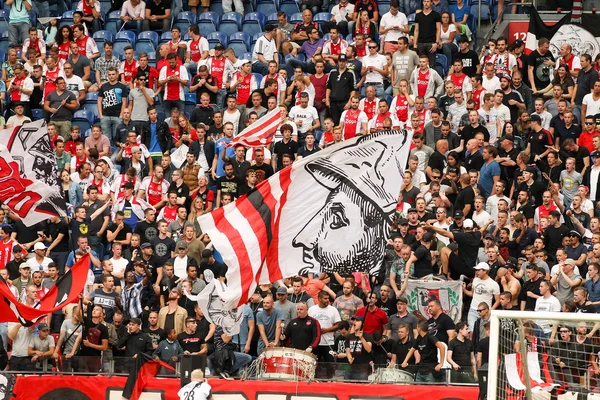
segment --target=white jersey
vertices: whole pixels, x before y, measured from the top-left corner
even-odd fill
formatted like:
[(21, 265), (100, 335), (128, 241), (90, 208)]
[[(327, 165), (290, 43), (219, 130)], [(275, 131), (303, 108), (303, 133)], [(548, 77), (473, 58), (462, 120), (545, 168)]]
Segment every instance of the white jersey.
[(210, 385), (206, 382), (190, 382), (179, 390), (177, 394), (180, 400), (208, 400), (212, 398), (212, 389)]

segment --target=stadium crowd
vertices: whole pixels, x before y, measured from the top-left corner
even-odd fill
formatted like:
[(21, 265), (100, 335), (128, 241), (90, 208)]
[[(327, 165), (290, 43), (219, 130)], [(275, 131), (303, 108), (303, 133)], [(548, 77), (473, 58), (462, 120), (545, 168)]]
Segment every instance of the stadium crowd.
[[(19, 301), (33, 306), (80, 257), (90, 254), (89, 278), (80, 302), (50, 315), (35, 328), (1, 322), (0, 333), (3, 365), (11, 343), (10, 370), (34, 371), (45, 358), (62, 370), (99, 372), (109, 360), (145, 352), (173, 364), (184, 354), (208, 354), (214, 372), (226, 377), (239, 371), (266, 348), (288, 346), (314, 353), (320, 362), (348, 366), (342, 373), (349, 379), (366, 379), (372, 365), (394, 365), (415, 372), (417, 381), (439, 381), (445, 358), (456, 382), (475, 382), (476, 368), (487, 362), (490, 308), (562, 312), (596, 312), (600, 304), (600, 218), (600, 131), (600, 79), (591, 55), (574, 56), (570, 44), (563, 44), (557, 60), (549, 50), (549, 40), (541, 37), (537, 50), (525, 56), (523, 41), (491, 40), (478, 53), (472, 49), (469, 6), (461, 0), (451, 6), (445, 0), (393, 1), (382, 16), (375, 0), (333, 3), (330, 20), (315, 22), (312, 14), (331, 9), (328, 0), (301, 1), (302, 21), (291, 24), (285, 11), (277, 13), (277, 23), (267, 23), (246, 57), (224, 43), (209, 43), (195, 23), (184, 32), (172, 23), (170, 0), (111, 2), (112, 11), (121, 9), (119, 28), (170, 33), (168, 41), (158, 44), (158, 61), (131, 43), (123, 47), (94, 35), (102, 28), (98, 0), (79, 1), (70, 26), (55, 19), (41, 31), (30, 24), (28, 12), (35, 6), (41, 18), (50, 14), (37, 1), (7, 0), (10, 49), (1, 67), (0, 98), (8, 110), (0, 125), (13, 128), (44, 117), (60, 175), (57, 182), (71, 211), (67, 220), (55, 217), (29, 228), (5, 205), (0, 210), (0, 272)], [(225, 280), (226, 268), (197, 222), (197, 217), (234, 201), (283, 168), (326, 147), (357, 136), (390, 129), (405, 129), (414, 135), (411, 150), (382, 267), (378, 274), (356, 272), (348, 276), (312, 272), (258, 287), (243, 312), (241, 332), (233, 337), (205, 319), (194, 298), (211, 279)], [(429, 318), (407, 312), (406, 284), (412, 279), (464, 280), (463, 322), (455, 323), (444, 311), (438, 298), (427, 299)], [(281, 109), (281, 122), (273, 144), (264, 148), (225, 147), (236, 134), (275, 108)], [(531, 334), (545, 341), (557, 334), (556, 327), (541, 324)], [(208, 2), (189, 2), (189, 8), (207, 10)], [(322, 377), (330, 378), (338, 372), (325, 367)], [(234, 1), (235, 11), (244, 12), (240, 1)], [(224, 11), (231, 11), (231, 1), (223, 3)]]

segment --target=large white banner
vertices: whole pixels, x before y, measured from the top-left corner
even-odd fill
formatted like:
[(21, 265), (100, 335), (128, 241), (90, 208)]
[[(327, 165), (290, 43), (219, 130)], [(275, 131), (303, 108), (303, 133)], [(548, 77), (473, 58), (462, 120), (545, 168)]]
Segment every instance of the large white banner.
[(258, 283), (268, 283), (309, 270), (347, 274), (358, 271), (378, 272), (383, 260), (383, 256), (402, 183), (403, 173), (408, 157), (413, 135), (403, 131), (385, 131), (348, 140), (320, 151), (293, 164), (258, 185), (256, 189), (231, 204), (198, 218), (203, 232), (208, 234), (227, 266), (228, 291), (224, 300), (230, 308), (246, 303)]

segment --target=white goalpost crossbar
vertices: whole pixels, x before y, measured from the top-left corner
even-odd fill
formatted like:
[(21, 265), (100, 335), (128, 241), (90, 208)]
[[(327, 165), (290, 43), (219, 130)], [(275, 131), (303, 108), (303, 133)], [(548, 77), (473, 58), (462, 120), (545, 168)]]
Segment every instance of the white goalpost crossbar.
[(531, 321), (544, 320), (559, 322), (585, 322), (593, 324), (600, 322), (600, 314), (594, 313), (575, 313), (553, 312), (516, 311), (500, 310), (492, 310), (490, 320), (490, 332), (488, 370), (487, 383), (487, 400), (498, 400), (498, 369), (501, 363), (498, 360), (500, 340), (500, 319), (533, 320)]

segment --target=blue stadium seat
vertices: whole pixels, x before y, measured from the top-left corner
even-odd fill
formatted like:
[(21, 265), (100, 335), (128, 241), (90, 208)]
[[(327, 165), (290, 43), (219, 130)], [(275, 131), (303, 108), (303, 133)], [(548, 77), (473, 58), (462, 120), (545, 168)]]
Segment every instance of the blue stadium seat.
[(81, 131), (84, 132), (91, 128), (91, 125), (95, 122), (95, 118), (92, 112), (87, 110), (79, 110), (74, 113), (72, 120), (72, 125), (79, 126)]
[(265, 15), (269, 15), (273, 13), (277, 12), (277, 7), (275, 1), (276, 0), (257, 0), (257, 3), (255, 9), (257, 12), (261, 12)]
[(232, 34), (242, 30), (242, 14), (235, 12), (228, 12), (223, 15), (218, 29), (222, 32), (226, 33), (228, 35)]
[(416, 14), (414, 13), (412, 13), (408, 15), (407, 18), (409, 24), (413, 24), (415, 22), (415, 18)]
[(9, 14), (4, 11), (5, 10), (0, 10), (0, 32), (3, 32), (8, 31), (8, 26)]
[(379, 9), (379, 13), (380, 17), (389, 12), (390, 6), (390, 0), (379, 0), (377, 3)]
[(436, 53), (435, 63), (439, 65), (442, 68), (443, 74), (442, 76), (446, 76), (449, 70), (449, 62), (447, 58), (444, 54)]
[(330, 35), (329, 33), (325, 33), (323, 36), (323, 41), (327, 41), (330, 40)]
[(252, 39), (250, 35), (244, 32), (237, 32), (229, 36), (228, 42), (230, 47), (231, 47), (233, 43), (243, 43), (245, 46), (246, 50), (244, 51), (236, 51), (236, 54), (240, 54), (248, 51), (249, 48), (252, 42), (251, 41)]
[(252, 38), (251, 42), (250, 47), (253, 47), (254, 45), (261, 36), (263, 36), (263, 33), (256, 33), (256, 34), (252, 36)]
[(44, 113), (42, 109), (31, 109), (33, 120), (34, 121), (40, 120), (44, 118)]
[(214, 25), (217, 26), (220, 24), (220, 17), (218, 13), (214, 12), (204, 12), (200, 14), (198, 18), (198, 22), (205, 21), (209, 21), (213, 22)]
[(126, 41), (130, 42), (133, 47), (135, 45), (136, 37), (136, 33), (132, 31), (126, 30), (122, 30), (122, 31), (118, 33), (115, 37), (115, 42), (122, 41)]
[(114, 11), (110, 12), (106, 18), (105, 23), (105, 30), (109, 31), (114, 35), (116, 35), (121, 25), (120, 14), (120, 10), (116, 10), (118, 11)]
[(111, 6), (111, 2), (109, 1), (100, 1), (101, 11), (102, 12), (106, 14), (107, 14), (110, 12)]
[(1, 51), (0, 52), (0, 63), (6, 61), (7, 59), (7, 54), (5, 52)]
[(136, 41), (135, 45), (135, 49), (136, 53), (146, 52), (147, 53), (151, 52), (155, 52), (157, 48), (159, 40), (159, 36), (157, 32), (153, 31), (144, 31), (139, 34)]
[(313, 16), (313, 21), (317, 23), (322, 34), (329, 33), (329, 29), (328, 29), (331, 24), (331, 17), (332, 17), (331, 13), (325, 12), (320, 12)]
[(98, 96), (98, 92), (90, 92), (86, 94), (84, 102), (86, 103), (84, 104), (97, 104)]
[(8, 34), (8, 30), (4, 31), (0, 34), (0, 51), (4, 52), (5, 54), (8, 53), (9, 45)]
[(242, 55), (235, 54), (237, 55), (239, 59), (246, 60), (251, 60), (252, 56), (252, 53), (248, 52), (244, 53), (240, 54)]
[(298, 12), (297, 13), (291, 14), (286, 14), (291, 16), (288, 19), (290, 23), (295, 24), (303, 21), (302, 17), (302, 13)]
[[(486, 21), (490, 21), (490, 8), (488, 3), (482, 0), (481, 5), (481, 20), (482, 22)], [(477, 25), (477, 21), (479, 18), (479, 4), (478, 2), (473, 4), (470, 7), (470, 13), (471, 19), (473, 19), (475, 23), (475, 25)]]
[(60, 21), (60, 26), (69, 25), (69, 26), (73, 24), (73, 12), (75, 11), (67, 11), (63, 13), (63, 14)]
[(191, 115), (194, 109), (196, 108), (197, 104), (197, 98), (195, 93), (186, 93), (185, 96), (185, 101), (184, 112), (188, 113)]
[(87, 129), (85, 132), (84, 130), (81, 136), (82, 139), (86, 139), (87, 137), (91, 136), (91, 129)]
[(283, 11), (288, 17), (289, 22), (293, 22), (292, 21), (289, 16), (293, 16), (296, 14), (300, 12), (298, 5), (295, 0), (282, 0), (280, 3), (279, 7), (279, 11)]
[(189, 11), (184, 11), (179, 13), (174, 19), (173, 26), (177, 26), (181, 31), (182, 33), (186, 33), (190, 24), (197, 24), (197, 14)]
[(121, 60), (124, 56), (125, 47), (133, 45), (129, 42), (129, 41), (121, 39), (122, 40), (118, 40), (113, 43), (113, 52), (114, 56)]
[(170, 32), (165, 32), (161, 34), (159, 42), (159, 46), (170, 41), (172, 38), (171, 32), (169, 31)]
[(110, 32), (106, 30), (101, 30), (101, 31), (94, 32), (92, 37), (96, 43), (97, 46), (100, 51), (102, 51), (104, 46), (103, 46), (106, 41), (108, 41), (112, 42), (113, 40), (113, 34)]
[(278, 20), (277, 13), (272, 13), (268, 15), (267, 16), (267, 24), (276, 25), (278, 24)]
[(222, 32), (214, 32), (207, 35), (206, 38), (209, 43), (209, 49), (213, 49), (215, 45), (219, 43), (224, 45), (222, 46), (227, 47), (228, 47), (228, 38), (226, 34)]
[(157, 62), (156, 57), (156, 52), (149, 52), (148, 55), (148, 64), (153, 67), (156, 67)]
[(252, 36), (263, 31), (266, 21), (266, 17), (263, 13), (257, 12), (252, 12), (245, 15), (243, 21), (242, 27), (242, 31), (247, 33)]
[(262, 82), (263, 75), (262, 75), (259, 73), (253, 73), (252, 76), (253, 74), (256, 80), (257, 85), (260, 85), (261, 80)]
[(98, 110), (97, 103), (87, 103), (87, 101), (84, 105), (84, 110), (90, 112), (93, 116), (94, 121), (99, 120), (99, 114)]
[(201, 35), (205, 36), (209, 33), (216, 32), (217, 30), (217, 25), (216, 25), (211, 21), (208, 20), (198, 21), (199, 30)]

